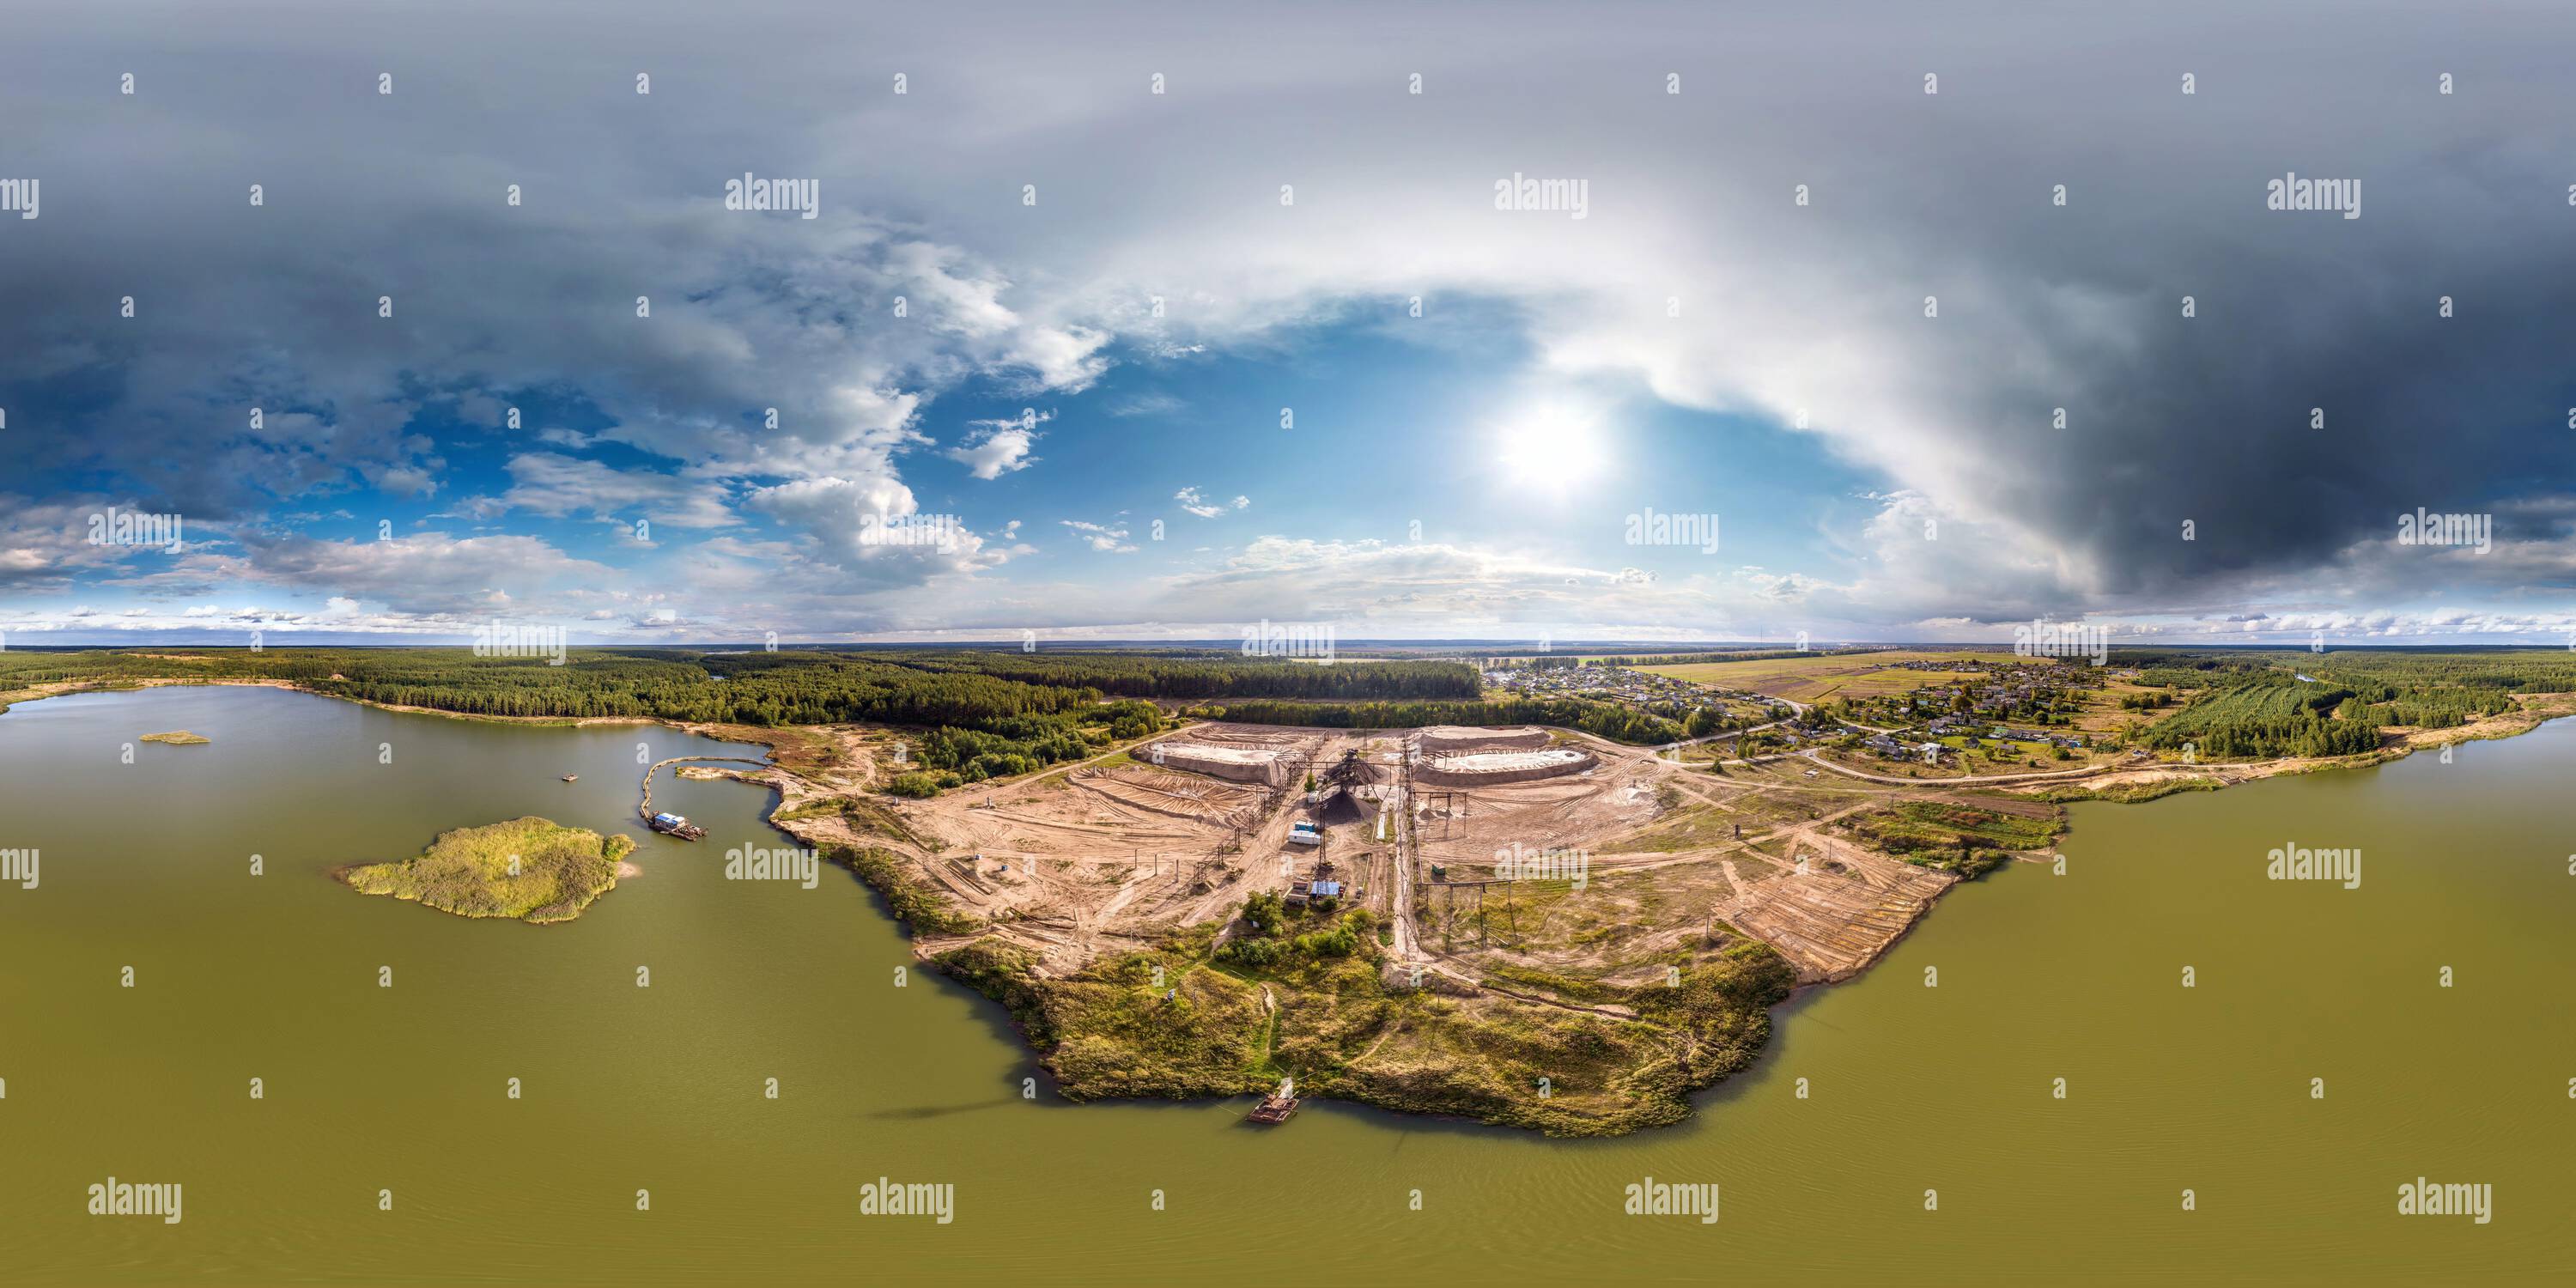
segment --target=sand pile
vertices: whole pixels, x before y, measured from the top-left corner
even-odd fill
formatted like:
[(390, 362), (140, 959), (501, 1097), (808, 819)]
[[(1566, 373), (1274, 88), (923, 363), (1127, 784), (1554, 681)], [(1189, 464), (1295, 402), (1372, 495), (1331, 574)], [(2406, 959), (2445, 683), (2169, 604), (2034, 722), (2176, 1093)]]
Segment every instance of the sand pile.
[(1480, 751), (1437, 758), (1416, 773), (1418, 782), (1441, 786), (1470, 786), (1517, 782), (1579, 772), (1595, 763), (1590, 753), (1572, 747), (1551, 747), (1537, 750), (1517, 751)]
[(1175, 740), (1156, 744), (1135, 758), (1170, 769), (1181, 769), (1239, 782), (1271, 783), (1277, 781), (1282, 753), (1278, 750), (1214, 745), (1200, 742)]

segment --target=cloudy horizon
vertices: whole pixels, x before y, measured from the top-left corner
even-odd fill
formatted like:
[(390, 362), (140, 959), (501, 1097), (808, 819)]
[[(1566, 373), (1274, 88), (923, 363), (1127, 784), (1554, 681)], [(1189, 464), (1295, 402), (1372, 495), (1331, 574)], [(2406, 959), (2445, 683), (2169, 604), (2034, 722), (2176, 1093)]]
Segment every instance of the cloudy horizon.
[(0, 642), (24, 645), (461, 641), (495, 621), (554, 623), (580, 644), (1235, 638), (1256, 622), (1325, 623), (1343, 640), (2005, 642), (2032, 620), (2095, 622), (2115, 643), (2576, 644), (2576, 386), (2555, 361), (2576, 278), (2576, 96), (2548, 55), (2576, 14), (2532, 5), (2013, 10), (1862, 4), (1826, 17), (1648, 5), (1479, 7), (1470, 25), (1352, 5), (1284, 30), (1257, 13), (996, 6), (984, 21), (795, 4), (756, 9), (676, 53), (659, 6), (347, 8), (293, 3), (103, 15), (72, 5), (26, 5), (1, 73), (0, 343)]

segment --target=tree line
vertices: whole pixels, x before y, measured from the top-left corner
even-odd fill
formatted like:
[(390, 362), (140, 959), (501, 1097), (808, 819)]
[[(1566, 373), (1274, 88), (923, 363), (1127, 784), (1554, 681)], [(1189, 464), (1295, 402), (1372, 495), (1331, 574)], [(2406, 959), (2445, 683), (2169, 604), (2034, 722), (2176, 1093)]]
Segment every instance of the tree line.
[(2149, 729), (2143, 740), (2168, 749), (2190, 744), (2197, 754), (2214, 756), (2339, 755), (2375, 750), (2384, 727), (2449, 728), (2514, 709), (2513, 694), (2576, 691), (2576, 656), (2562, 650), (2373, 649), (2322, 651), (2130, 650), (2114, 656), (2114, 664), (2140, 667), (2139, 684), (2197, 696), (2180, 711)]
[(1482, 683), (1475, 668), (1461, 662), (1403, 661), (1314, 663), (1208, 654), (1190, 658), (1113, 654), (932, 652), (872, 655), (901, 665), (934, 672), (968, 672), (1034, 684), (1091, 689), (1109, 695), (1177, 700), (1243, 697), (1264, 697), (1315, 700), (1407, 699), (1467, 699), (1477, 697)]
[(1617, 741), (1647, 746), (1683, 739), (1684, 727), (1673, 720), (1624, 706), (1568, 698), (1465, 701), (1366, 702), (1328, 705), (1262, 700), (1232, 703), (1206, 709), (1211, 717), (1248, 723), (1337, 728), (1408, 728), (1435, 725), (1487, 725), (1542, 724), (1572, 728)]

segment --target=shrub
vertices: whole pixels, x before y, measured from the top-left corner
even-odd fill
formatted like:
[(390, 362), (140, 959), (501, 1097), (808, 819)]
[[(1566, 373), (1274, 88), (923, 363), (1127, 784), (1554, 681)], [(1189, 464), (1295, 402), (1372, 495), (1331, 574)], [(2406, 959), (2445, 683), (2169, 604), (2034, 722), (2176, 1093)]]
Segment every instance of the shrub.
[(929, 798), (935, 796), (941, 788), (927, 773), (916, 771), (895, 776), (887, 785), (886, 789), (890, 794), (912, 798)]

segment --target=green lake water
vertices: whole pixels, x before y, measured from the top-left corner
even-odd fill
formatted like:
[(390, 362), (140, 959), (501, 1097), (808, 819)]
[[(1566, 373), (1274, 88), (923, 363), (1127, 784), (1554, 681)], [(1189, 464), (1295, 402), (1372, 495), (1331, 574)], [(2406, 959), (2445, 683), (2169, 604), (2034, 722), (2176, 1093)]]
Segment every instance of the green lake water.
[[(1619, 1140), (1570, 1142), (1313, 1101), (1281, 1129), (1242, 1126), (1248, 1102), (1075, 1106), (1021, 1089), (1038, 1072), (997, 1006), (918, 969), (876, 898), (830, 867), (816, 888), (723, 879), (726, 848), (790, 843), (762, 823), (771, 796), (743, 783), (657, 780), (655, 802), (710, 827), (696, 845), (644, 834), (632, 811), (641, 758), (761, 753), (655, 727), (530, 728), (391, 713), (275, 689), (173, 688), (44, 699), (0, 713), (0, 846), (39, 852), (39, 886), (0, 889), (0, 1284), (1204, 1282), (1595, 1282), (2560, 1281), (2576, 1266), (2576, 875), (2576, 721), (2436, 756), (2123, 806), (2076, 806), (2065, 875), (2025, 865), (1958, 889), (1861, 981), (1793, 999), (1754, 1070), (1704, 1095), (1692, 1122)], [(638, 838), (634, 876), (565, 926), (470, 921), (340, 887), (328, 867), (415, 854), (439, 831), (530, 814)], [(2286, 845), (2361, 849), (2360, 886), (2266, 880), (2266, 851)], [(1720, 1185), (1721, 1220), (1623, 1215), (1624, 1187), (1646, 1180)], [(88, 1186), (107, 1180), (181, 1183), (184, 1219), (88, 1215)], [(954, 1221), (861, 1214), (861, 1185), (879, 1178), (953, 1186)], [(2398, 1214), (2397, 1187), (2414, 1179), (2491, 1185), (2493, 1220)], [(186, 728), (211, 746), (139, 744), (140, 733)]]

